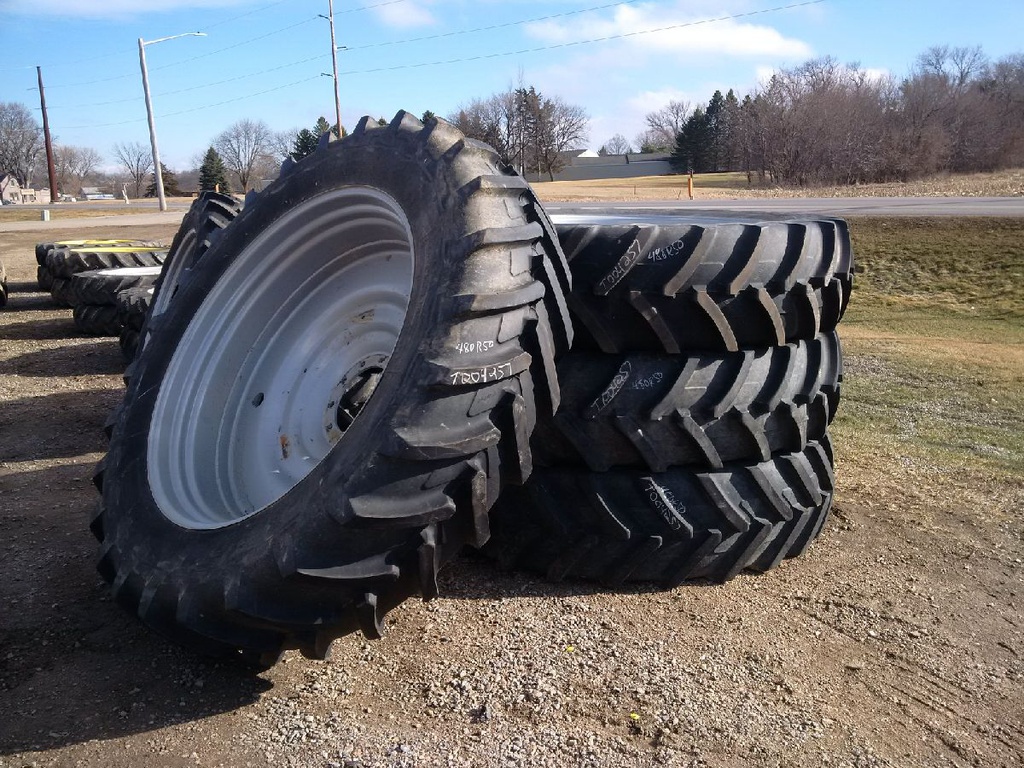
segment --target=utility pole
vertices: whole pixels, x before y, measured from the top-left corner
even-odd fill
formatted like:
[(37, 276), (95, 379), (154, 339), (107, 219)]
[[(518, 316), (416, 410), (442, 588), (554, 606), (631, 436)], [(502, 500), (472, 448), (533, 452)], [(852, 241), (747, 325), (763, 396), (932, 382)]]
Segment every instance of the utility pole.
[(38, 86), (41, 106), (44, 135), (45, 149), (47, 158), (48, 178), (50, 190), (50, 203), (58, 202), (59, 195), (56, 183), (56, 177), (51, 136), (48, 121), (48, 115), (46, 107), (44, 89), (40, 66), (37, 67)]
[(141, 71), (146, 105), (154, 167), (154, 177), (160, 211), (167, 211), (168, 207), (166, 203), (155, 125), (149, 86), (145, 54), (145, 46), (186, 36), (206, 36), (201, 32), (189, 32), (148, 41), (140, 37), (138, 41)]
[(329, 14), (328, 18), (330, 29), (331, 48), (333, 72), (334, 93), (336, 110), (336, 121), (338, 138), (340, 139), (342, 135), (342, 129), (340, 103), (339, 81), (337, 59), (337, 52), (333, 8), (333, 0), (328, 0), (329, 6)]

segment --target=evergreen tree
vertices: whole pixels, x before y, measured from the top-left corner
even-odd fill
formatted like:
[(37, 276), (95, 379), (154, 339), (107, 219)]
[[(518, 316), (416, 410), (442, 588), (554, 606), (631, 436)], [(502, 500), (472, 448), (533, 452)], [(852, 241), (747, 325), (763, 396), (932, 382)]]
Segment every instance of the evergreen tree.
[(722, 170), (722, 162), (725, 152), (726, 141), (724, 135), (727, 131), (725, 111), (726, 105), (725, 99), (720, 90), (716, 90), (710, 100), (705, 114), (706, 120), (707, 143), (706, 152), (706, 164), (708, 172), (716, 172)]
[[(179, 197), (185, 195), (179, 187), (176, 175), (171, 171), (161, 162), (160, 165), (165, 197)], [(156, 178), (155, 173), (151, 175), (149, 184), (145, 192), (145, 197), (157, 197)]]
[(421, 118), (422, 122), (426, 123), (428, 121), (436, 118), (436, 115), (431, 110), (427, 110), (423, 112)]
[(670, 163), (679, 173), (687, 173), (691, 171), (698, 173), (703, 173), (712, 171), (710, 147), (712, 143), (709, 122), (707, 114), (702, 108), (698, 107), (685, 122), (683, 128), (677, 136), (674, 150), (670, 158)]
[(327, 131), (332, 130), (336, 133), (336, 126), (332, 127), (324, 116), (320, 116), (313, 127), (313, 133), (318, 137)]
[(230, 194), (231, 190), (227, 176), (227, 172), (222, 159), (215, 149), (211, 146), (205, 155), (199, 170), (199, 191), (215, 191), (219, 189), (220, 193)]
[(293, 160), (298, 161), (311, 154), (316, 150), (319, 140), (319, 135), (308, 129), (304, 128), (297, 133), (293, 145), (293, 150), (290, 154)]

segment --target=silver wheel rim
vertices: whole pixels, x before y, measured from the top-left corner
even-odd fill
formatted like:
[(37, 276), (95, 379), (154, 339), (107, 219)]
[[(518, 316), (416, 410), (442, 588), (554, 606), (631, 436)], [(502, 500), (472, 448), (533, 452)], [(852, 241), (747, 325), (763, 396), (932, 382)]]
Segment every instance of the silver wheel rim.
[(166, 517), (186, 529), (213, 529), (240, 522), (281, 498), (321, 462), (358, 416), (387, 365), (404, 326), (412, 284), (414, 258), (410, 225), (397, 201), (380, 191), (365, 187), (346, 187), (302, 202), (275, 221), (242, 251), (212, 288), (190, 322), (168, 364), (154, 408), (148, 439), (148, 477), (155, 502)]

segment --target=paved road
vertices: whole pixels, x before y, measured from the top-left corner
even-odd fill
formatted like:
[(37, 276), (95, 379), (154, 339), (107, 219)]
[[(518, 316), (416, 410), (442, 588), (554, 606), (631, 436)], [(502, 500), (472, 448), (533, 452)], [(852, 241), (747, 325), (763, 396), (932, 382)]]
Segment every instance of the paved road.
[(96, 228), (131, 225), (146, 226), (168, 223), (179, 224), (184, 215), (185, 209), (163, 212), (155, 211), (151, 213), (126, 214), (80, 218), (67, 217), (65, 208), (58, 213), (62, 217), (45, 222), (39, 221), (0, 222), (0, 233), (11, 232), (37, 231)]
[[(752, 198), (736, 200), (660, 201), (583, 203), (545, 203), (547, 212), (560, 217), (575, 214), (584, 214), (590, 217), (596, 212), (630, 217), (645, 213), (715, 216), (726, 218), (737, 212), (750, 212), (780, 215), (800, 215), (821, 214), (841, 216), (860, 215), (923, 216), (1024, 216), (1024, 197), (873, 198)], [(95, 228), (130, 225), (149, 225), (180, 222), (185, 212), (185, 207), (161, 213), (122, 214), (78, 219), (60, 218), (48, 222), (36, 221), (0, 223), (0, 232), (39, 231), (73, 228)], [(58, 214), (63, 216), (71, 211), (61, 207)]]
[(713, 212), (761, 212), (779, 214), (823, 214), (840, 216), (861, 215), (922, 216), (1024, 216), (1024, 197), (949, 197), (891, 198), (872, 197), (864, 198), (751, 198), (732, 200), (662, 201), (582, 203), (547, 203), (544, 208), (553, 214), (567, 214), (599, 211), (626, 214), (647, 212), (687, 214)]

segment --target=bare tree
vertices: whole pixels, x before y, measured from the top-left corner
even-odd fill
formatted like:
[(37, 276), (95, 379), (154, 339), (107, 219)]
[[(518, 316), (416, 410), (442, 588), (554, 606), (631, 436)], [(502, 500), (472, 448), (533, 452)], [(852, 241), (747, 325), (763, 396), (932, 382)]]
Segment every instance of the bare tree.
[(645, 116), (646, 130), (637, 137), (636, 141), (642, 151), (646, 152), (657, 151), (671, 151), (675, 144), (677, 136), (682, 130), (693, 111), (689, 102), (672, 100), (666, 106), (659, 110), (649, 113)]
[(271, 133), (269, 153), (275, 163), (279, 165), (287, 158), (291, 157), (295, 138), (300, 129), (296, 128), (291, 130), (281, 131), (276, 131)]
[(533, 86), (513, 88), (485, 99), (476, 99), (462, 106), (457, 113), (448, 119), (468, 136), (491, 144), (506, 162), (519, 168), (522, 173), (533, 172), (539, 176), (546, 173), (551, 177), (564, 167), (565, 160), (562, 153), (583, 144), (587, 139), (588, 116), (582, 107), (567, 104), (557, 97), (551, 99), (543, 97)]
[(622, 155), (634, 151), (628, 140), (622, 135), (617, 133), (608, 140), (602, 147), (604, 154), (613, 155)]
[(550, 180), (554, 180), (554, 174), (563, 169), (567, 162), (564, 154), (569, 150), (582, 148), (588, 137), (589, 116), (583, 107), (566, 103), (558, 97), (541, 100), (541, 118), (538, 128), (537, 152), (538, 156), (538, 174), (547, 173)]
[(251, 182), (265, 173), (273, 166), (274, 134), (265, 122), (244, 119), (235, 123), (214, 139), (214, 147), (223, 159), (227, 169), (237, 177), (242, 193), (248, 192)]
[(132, 198), (140, 198), (148, 176), (153, 171), (153, 162), (151, 146), (138, 142), (122, 142), (114, 145), (113, 150), (117, 159), (131, 180), (133, 187)]
[(102, 157), (99, 152), (89, 147), (56, 144), (53, 148), (55, 169), (57, 178), (57, 185), (60, 190), (65, 192), (78, 190), (82, 185), (84, 179), (94, 172), (102, 161)]
[(0, 173), (12, 173), (22, 186), (30, 186), (32, 173), (43, 146), (42, 128), (34, 119), (29, 109), (22, 104), (14, 102), (0, 102)]

